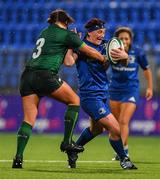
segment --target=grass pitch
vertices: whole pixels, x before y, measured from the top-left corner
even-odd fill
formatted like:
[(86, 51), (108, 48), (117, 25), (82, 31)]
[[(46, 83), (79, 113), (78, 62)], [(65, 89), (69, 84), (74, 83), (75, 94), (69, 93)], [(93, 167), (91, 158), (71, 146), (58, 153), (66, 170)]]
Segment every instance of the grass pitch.
[(56, 179), (131, 179), (156, 179), (160, 178), (160, 137), (130, 137), (129, 141), (130, 151), (130, 155), (132, 160), (138, 168), (138, 170), (124, 170), (120, 167), (119, 162), (113, 162), (111, 161), (113, 153), (108, 141), (108, 137), (104, 136), (100, 136), (95, 139), (85, 146), (85, 152), (79, 155), (79, 158), (77, 162), (77, 169), (69, 169), (67, 166), (67, 158), (65, 153), (60, 152), (59, 145), (62, 139), (62, 135), (37, 135), (33, 134), (30, 139), (25, 151), (24, 158), (24, 162), (23, 169), (11, 169), (12, 159), (14, 155), (16, 148), (16, 134), (0, 134), (0, 179), (51, 179), (49, 178)]

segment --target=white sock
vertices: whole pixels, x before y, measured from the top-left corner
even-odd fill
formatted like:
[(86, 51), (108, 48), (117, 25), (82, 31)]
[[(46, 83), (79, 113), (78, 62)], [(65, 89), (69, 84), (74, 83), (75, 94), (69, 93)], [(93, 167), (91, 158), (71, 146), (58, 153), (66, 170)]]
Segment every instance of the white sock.
[(128, 145), (125, 145), (124, 148), (124, 150), (127, 156), (129, 157)]
[(125, 145), (124, 148), (124, 150), (128, 150), (128, 145)]

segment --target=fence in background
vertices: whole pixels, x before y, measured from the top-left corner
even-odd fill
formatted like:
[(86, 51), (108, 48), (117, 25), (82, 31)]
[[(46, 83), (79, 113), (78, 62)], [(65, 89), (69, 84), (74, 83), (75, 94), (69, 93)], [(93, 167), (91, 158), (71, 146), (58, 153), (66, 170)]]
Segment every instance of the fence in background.
[[(154, 98), (151, 100), (147, 102), (144, 98), (141, 98), (137, 109), (130, 124), (130, 134), (135, 135), (160, 135), (160, 98)], [(53, 100), (47, 98), (43, 98), (39, 106), (39, 114), (34, 128), (34, 132), (40, 133), (44, 132), (49, 133), (63, 133), (64, 123), (63, 115), (65, 111), (66, 106)], [(22, 106), (21, 105), (21, 100), (19, 96), (1, 96), (0, 99), (0, 131), (3, 132), (16, 132), (23, 118)], [(88, 117), (81, 109), (78, 122), (75, 131), (75, 133), (80, 133), (84, 128), (89, 126), (89, 122)]]

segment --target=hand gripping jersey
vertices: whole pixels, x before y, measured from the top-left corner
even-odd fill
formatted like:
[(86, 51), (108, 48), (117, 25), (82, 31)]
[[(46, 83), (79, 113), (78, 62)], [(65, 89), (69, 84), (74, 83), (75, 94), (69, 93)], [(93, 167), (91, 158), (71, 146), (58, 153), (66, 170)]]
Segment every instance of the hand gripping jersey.
[(59, 70), (62, 63), (63, 63), (64, 57), (69, 47), (70, 48), (78, 48), (82, 46), (83, 42), (78, 36), (78, 35), (73, 32), (70, 31), (59, 27), (60, 26), (54, 25), (50, 25), (40, 33), (40, 35), (36, 43), (36, 46), (33, 51), (32, 57), (28, 62), (26, 66), (27, 67), (35, 69), (42, 69), (51, 70), (56, 74), (57, 74)]

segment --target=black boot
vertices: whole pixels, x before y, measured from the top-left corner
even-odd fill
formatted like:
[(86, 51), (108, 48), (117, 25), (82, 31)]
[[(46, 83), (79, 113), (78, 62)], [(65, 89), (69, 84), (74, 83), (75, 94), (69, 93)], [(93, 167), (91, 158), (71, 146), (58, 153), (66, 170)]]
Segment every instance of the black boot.
[(67, 152), (68, 158), (68, 167), (71, 168), (76, 168), (76, 162), (78, 158), (78, 153), (76, 152), (69, 151), (71, 152)]
[(74, 142), (73, 141), (69, 144), (65, 144), (67, 143), (62, 142), (60, 146), (61, 151), (66, 152), (71, 152), (69, 151), (80, 153), (78, 152), (83, 152), (84, 150), (83, 146), (78, 145)]
[(22, 168), (23, 160), (23, 158), (18, 156), (16, 156), (13, 160), (12, 168)]

